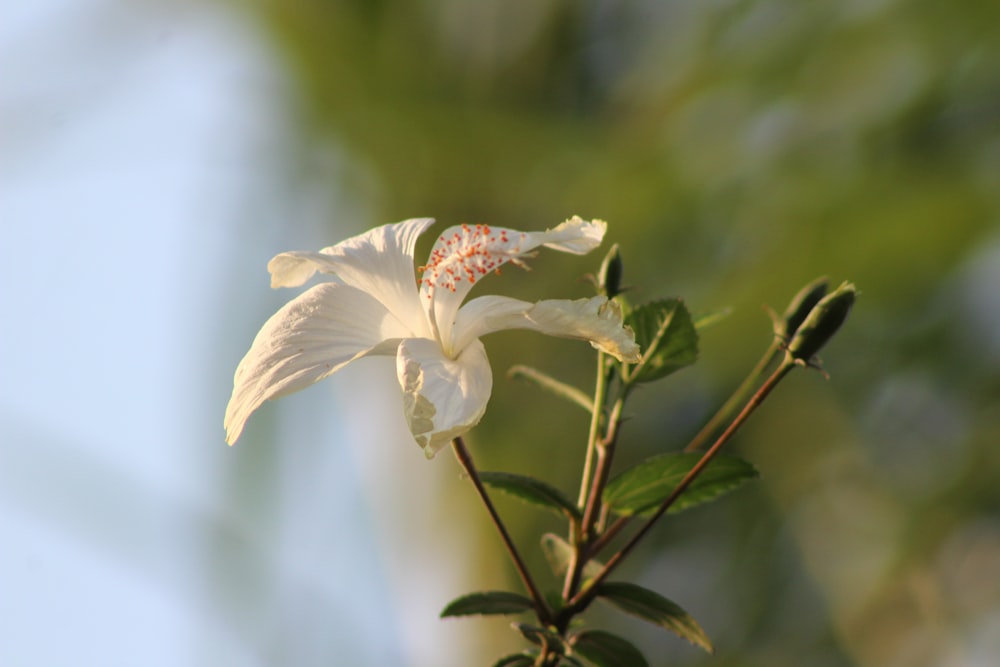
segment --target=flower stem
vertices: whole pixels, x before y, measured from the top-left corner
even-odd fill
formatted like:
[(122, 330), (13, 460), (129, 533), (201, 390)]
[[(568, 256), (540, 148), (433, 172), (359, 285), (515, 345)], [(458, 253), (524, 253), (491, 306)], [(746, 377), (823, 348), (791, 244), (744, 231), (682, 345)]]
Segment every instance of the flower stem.
[(758, 362), (734, 392), (683, 450), (687, 452), (692, 452), (701, 448), (708, 440), (729, 417), (740, 403), (744, 401), (747, 395), (764, 372), (781, 350), (781, 341), (776, 339), (769, 347)]
[(607, 478), (613, 452), (617, 420), (624, 400), (620, 397), (615, 406), (615, 412), (609, 420), (606, 435), (602, 438), (599, 434), (607, 393), (608, 371), (604, 352), (597, 352), (597, 373), (585, 464), (582, 476), (578, 504), (583, 510), (582, 521), (572, 528), (570, 537), (573, 545), (573, 554), (568, 565), (562, 593), (563, 600), (567, 600), (575, 593), (585, 564), (583, 554), (592, 533), (596, 514), (599, 510), (599, 498)]
[(624, 397), (619, 397), (615, 402), (608, 420), (608, 424), (605, 436), (597, 442), (598, 460), (596, 472), (593, 477), (591, 488), (588, 495), (581, 525), (581, 533), (585, 541), (589, 539), (601, 508), (601, 497), (609, 475), (618, 434), (618, 427), (624, 404)]
[(645, 536), (656, 522), (660, 519), (687, 488), (695, 480), (723, 446), (747, 420), (768, 395), (796, 364), (793, 359), (787, 358), (750, 399), (737, 416), (659, 507), (655, 514), (651, 516), (618, 552), (607, 561), (601, 571), (592, 579), (587, 587), (575, 595), (563, 611), (573, 613), (582, 610), (596, 596), (598, 587)]
[(586, 503), (593, 473), (593, 460), (596, 453), (599, 427), (604, 405), (607, 383), (607, 370), (605, 366), (605, 353), (600, 351), (597, 355), (597, 374), (586, 456), (578, 501), (578, 506), (583, 508)]
[(479, 476), (470, 454), (461, 435), (452, 441), (453, 450), (461, 466), (469, 477), (495, 525), (521, 579), (532, 598), (539, 621), (542, 625), (547, 625), (551, 622), (552, 612), (533, 580), (530, 573), (515, 546), (504, 524), (490, 498)]

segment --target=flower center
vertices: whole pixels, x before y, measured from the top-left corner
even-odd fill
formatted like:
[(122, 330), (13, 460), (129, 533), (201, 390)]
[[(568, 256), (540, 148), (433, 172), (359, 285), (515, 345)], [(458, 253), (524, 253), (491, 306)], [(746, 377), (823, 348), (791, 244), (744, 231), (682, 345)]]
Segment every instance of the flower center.
[(435, 288), (443, 288), (455, 293), (460, 283), (465, 282), (470, 286), (490, 272), (499, 272), (499, 267), (508, 262), (523, 265), (518, 258), (523, 240), (527, 235), (522, 232), (510, 232), (505, 229), (491, 229), (488, 225), (478, 224), (474, 226), (463, 225), (448, 236), (441, 236), (435, 245), (425, 266), (418, 267), (427, 298), (431, 299)]

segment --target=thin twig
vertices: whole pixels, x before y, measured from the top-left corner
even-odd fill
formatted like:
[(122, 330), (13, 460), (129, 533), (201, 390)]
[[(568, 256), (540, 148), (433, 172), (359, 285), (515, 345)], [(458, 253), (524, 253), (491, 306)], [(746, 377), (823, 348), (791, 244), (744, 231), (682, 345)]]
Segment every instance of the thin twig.
[(530, 573), (515, 546), (503, 522), (495, 508), (479, 476), (472, 459), (463, 439), (459, 435), (452, 442), (454, 452), (464, 470), (469, 477), (488, 512), (501, 537), (518, 573), (530, 595), (534, 603), (539, 622), (543, 625), (547, 625), (551, 622), (552, 612), (533, 580)]
[(609, 559), (599, 573), (593, 578), (585, 589), (575, 595), (563, 612), (578, 611), (585, 607), (596, 594), (599, 586), (634, 548), (677, 499), (700, 474), (725, 443), (729, 441), (736, 432), (776, 386), (795, 365), (793, 361), (785, 360), (750, 399), (738, 415), (699, 461), (687, 474), (657, 510), (640, 528), (616, 554)]
[(731, 414), (739, 403), (743, 401), (750, 390), (781, 350), (781, 342), (776, 339), (769, 347), (755, 366), (727, 400), (684, 449), (685, 452), (692, 452), (698, 450), (718, 429)]
[(578, 502), (578, 506), (583, 508), (586, 502), (593, 472), (593, 459), (597, 445), (599, 425), (603, 410), (607, 383), (607, 370), (605, 366), (605, 354), (599, 350), (597, 357), (597, 378), (595, 382), (595, 390), (588, 439), (588, 443)]

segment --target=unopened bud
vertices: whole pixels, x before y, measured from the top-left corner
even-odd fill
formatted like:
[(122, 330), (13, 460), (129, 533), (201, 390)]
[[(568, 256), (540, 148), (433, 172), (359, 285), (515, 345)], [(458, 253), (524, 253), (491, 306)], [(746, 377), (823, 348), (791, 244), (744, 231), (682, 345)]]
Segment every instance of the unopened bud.
[(602, 262), (597, 279), (599, 288), (602, 294), (606, 296), (610, 299), (621, 293), (621, 281), (623, 270), (623, 265), (620, 254), (618, 244), (614, 244)]
[(775, 333), (784, 342), (789, 342), (798, 329), (812, 310), (828, 292), (828, 278), (824, 276), (814, 280), (802, 288), (791, 300), (785, 312), (780, 320), (775, 317)]
[(852, 283), (844, 282), (840, 287), (820, 300), (811, 310), (808, 315), (797, 329), (787, 348), (788, 355), (798, 361), (810, 363), (816, 355), (829, 341), (846, 320), (856, 298), (856, 288)]

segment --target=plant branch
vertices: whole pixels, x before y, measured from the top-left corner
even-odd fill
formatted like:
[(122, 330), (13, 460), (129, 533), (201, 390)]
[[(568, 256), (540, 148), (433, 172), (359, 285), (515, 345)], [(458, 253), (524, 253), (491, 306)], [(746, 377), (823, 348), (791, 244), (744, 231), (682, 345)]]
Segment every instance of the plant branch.
[(581, 486), (577, 505), (582, 508), (585, 506), (593, 472), (593, 460), (597, 445), (598, 433), (606, 395), (607, 379), (607, 370), (605, 366), (605, 353), (600, 351), (597, 355), (597, 377), (595, 383), (595, 390), (591, 413), (591, 419), (586, 456), (581, 482)]
[(765, 352), (758, 362), (733, 393), (683, 450), (687, 452), (692, 452), (701, 448), (708, 440), (730, 416), (739, 404), (745, 400), (747, 395), (774, 359), (782, 349), (781, 340), (775, 339)]
[[(585, 518), (591, 504), (592, 485), (597, 480), (594, 470), (594, 457), (598, 458), (598, 470), (605, 455), (605, 451), (598, 441), (601, 419), (606, 398), (608, 375), (605, 353), (599, 351), (597, 355), (597, 375), (591, 411), (591, 420), (589, 429), (586, 455), (577, 505), (583, 510)], [(563, 599), (567, 601), (575, 591), (585, 561), (581, 561), (582, 547), (590, 530), (589, 520), (584, 518), (579, 524), (571, 524), (569, 537), (573, 546), (572, 556), (568, 565), (563, 590)]]
[(593, 478), (579, 530), (580, 538), (574, 546), (574, 551), (564, 584), (563, 599), (568, 600), (575, 594), (584, 568), (588, 562), (590, 550), (590, 541), (593, 536), (595, 525), (602, 513), (602, 505), (601, 498), (609, 476), (618, 437), (625, 397), (622, 393), (615, 401), (608, 419), (605, 435), (598, 442), (596, 447), (598, 455), (596, 472)]
[(725, 443), (729, 441), (736, 432), (762, 403), (769, 394), (796, 364), (791, 358), (787, 358), (749, 400), (738, 415), (699, 461), (687, 474), (653, 514), (615, 555), (610, 558), (599, 573), (592, 579), (587, 587), (572, 598), (564, 612), (573, 613), (583, 609), (596, 595), (599, 584), (605, 580), (644, 537), (658, 520), (664, 515), (677, 499), (700, 474)]
[(580, 494), (575, 503), (582, 509), (587, 501), (587, 493), (590, 489), (590, 479), (593, 474), (595, 449), (597, 449), (597, 432), (601, 425), (601, 417), (604, 410), (604, 400), (608, 384), (608, 377), (604, 362), (605, 357), (603, 352), (597, 352), (597, 379), (594, 384), (594, 398), (590, 412), (590, 429), (587, 439), (587, 457), (583, 464), (583, 475), (580, 481)]
[(615, 402), (608, 420), (608, 424), (605, 436), (597, 443), (598, 455), (597, 471), (593, 478), (581, 524), (581, 530), (584, 540), (588, 540), (601, 505), (601, 497), (609, 475), (615, 447), (618, 435), (618, 428), (624, 403), (624, 399), (620, 396)]
[(479, 476), (463, 438), (459, 436), (452, 441), (453, 450), (460, 464), (472, 482), (499, 533), (521, 579), (533, 600), (539, 621), (543, 625), (547, 625), (551, 622), (552, 612), (533, 580), (524, 562), (516, 548), (504, 524), (494, 506)]

